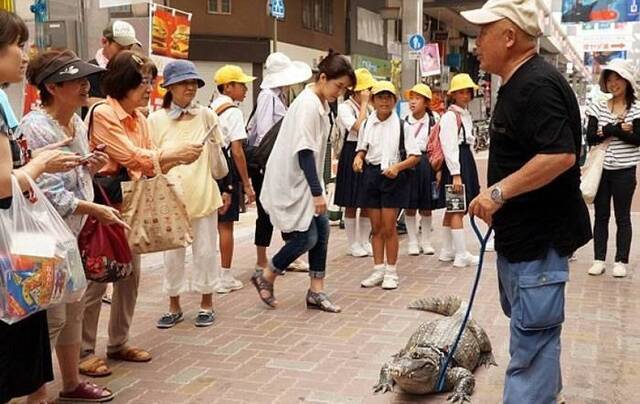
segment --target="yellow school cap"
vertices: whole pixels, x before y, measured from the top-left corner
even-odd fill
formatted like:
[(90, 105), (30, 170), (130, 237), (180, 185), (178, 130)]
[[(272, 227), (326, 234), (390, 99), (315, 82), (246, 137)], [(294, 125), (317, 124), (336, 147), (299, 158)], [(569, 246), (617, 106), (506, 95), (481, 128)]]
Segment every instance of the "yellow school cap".
[(371, 73), (365, 68), (360, 68), (355, 70), (356, 80), (356, 84), (353, 91), (356, 92), (371, 88), (375, 85), (376, 81), (373, 77)]
[(239, 66), (233, 65), (225, 65), (216, 71), (214, 75), (214, 81), (217, 85), (221, 85), (230, 83), (234, 82), (241, 83), (248, 83), (254, 81), (257, 77), (250, 76), (244, 73), (244, 72)]
[(406, 91), (404, 94), (405, 99), (409, 99), (410, 97), (410, 93), (412, 92), (420, 95), (425, 97), (430, 100), (432, 99), (432, 91), (429, 86), (425, 84), (420, 83), (415, 85), (411, 88), (412, 89)]
[(479, 85), (475, 84), (469, 75), (465, 73), (461, 73), (454, 76), (451, 81), (450, 87), (447, 94), (450, 95), (454, 92), (465, 89), (471, 89), (475, 90), (479, 89)]
[(374, 85), (371, 91), (373, 95), (375, 95), (384, 92), (389, 92), (393, 94), (395, 96), (397, 96), (397, 92), (395, 87), (391, 82), (387, 81), (377, 81)]

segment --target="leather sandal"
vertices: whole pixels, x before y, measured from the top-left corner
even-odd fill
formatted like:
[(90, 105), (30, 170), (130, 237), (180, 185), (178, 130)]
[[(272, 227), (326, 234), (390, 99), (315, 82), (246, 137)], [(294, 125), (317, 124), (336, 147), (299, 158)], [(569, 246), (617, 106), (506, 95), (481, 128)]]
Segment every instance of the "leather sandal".
[(73, 391), (64, 392), (60, 392), (58, 400), (60, 402), (105, 402), (113, 400), (114, 394), (108, 389), (87, 381), (80, 382)]
[[(277, 301), (274, 295), (273, 283), (271, 283), (265, 279), (262, 273), (255, 273), (251, 278), (251, 282), (255, 287), (258, 292), (260, 299), (267, 305), (272, 308), (275, 308), (277, 305)], [(268, 297), (264, 297), (262, 293), (266, 292), (270, 295)]]
[(79, 373), (86, 376), (91, 377), (105, 377), (111, 375), (112, 373), (111, 369), (108, 366), (103, 359), (94, 356), (88, 358), (81, 361), (79, 365)]
[(341, 313), (341, 307), (336, 305), (330, 301), (327, 295), (323, 292), (318, 293), (308, 290), (306, 298), (306, 303), (307, 309), (319, 310), (331, 313)]
[(122, 361), (133, 362), (147, 362), (151, 361), (152, 357), (150, 353), (140, 348), (126, 347), (119, 351), (111, 353), (107, 353), (107, 357), (110, 359)]

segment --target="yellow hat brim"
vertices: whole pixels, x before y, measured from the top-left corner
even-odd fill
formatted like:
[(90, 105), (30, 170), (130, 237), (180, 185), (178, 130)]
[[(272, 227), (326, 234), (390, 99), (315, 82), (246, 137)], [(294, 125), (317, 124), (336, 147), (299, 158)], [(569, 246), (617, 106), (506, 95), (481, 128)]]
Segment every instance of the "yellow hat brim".
[(404, 98), (408, 100), (410, 98), (410, 94), (413, 93), (420, 95), (430, 100), (432, 99), (432, 94), (431, 96), (428, 94), (417, 91), (413, 89), (409, 90), (406, 90), (404, 93)]
[(455, 92), (458, 91), (466, 89), (470, 89), (477, 90), (480, 88), (479, 86), (473, 83), (474, 84), (466, 84), (458, 87), (452, 88), (448, 90), (447, 94), (450, 95)]

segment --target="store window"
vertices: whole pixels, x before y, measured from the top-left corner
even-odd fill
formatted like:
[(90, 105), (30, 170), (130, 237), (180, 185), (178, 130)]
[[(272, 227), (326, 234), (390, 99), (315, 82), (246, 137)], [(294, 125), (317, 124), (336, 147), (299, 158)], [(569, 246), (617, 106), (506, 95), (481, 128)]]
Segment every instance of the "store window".
[(384, 21), (379, 14), (364, 8), (358, 6), (357, 11), (357, 40), (384, 46)]
[(231, 14), (231, 0), (208, 0), (208, 14)]
[(329, 34), (333, 34), (333, 0), (303, 0), (303, 27), (312, 30)]

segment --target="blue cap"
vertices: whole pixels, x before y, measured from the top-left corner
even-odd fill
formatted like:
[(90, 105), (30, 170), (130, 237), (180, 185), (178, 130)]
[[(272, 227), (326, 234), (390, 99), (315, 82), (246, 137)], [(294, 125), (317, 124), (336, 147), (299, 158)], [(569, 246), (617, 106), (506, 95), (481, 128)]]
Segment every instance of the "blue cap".
[(163, 87), (167, 87), (173, 84), (188, 80), (197, 80), (199, 89), (204, 86), (205, 82), (198, 73), (195, 66), (191, 61), (183, 60), (177, 60), (169, 63), (164, 67), (163, 76), (164, 81), (161, 86)]

